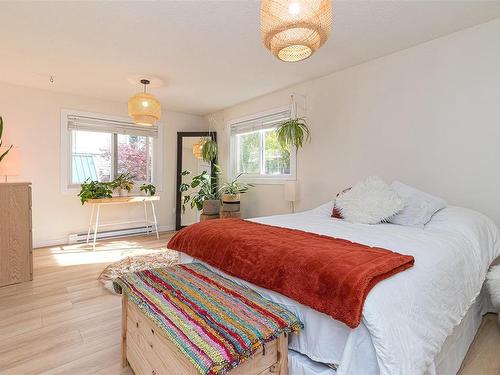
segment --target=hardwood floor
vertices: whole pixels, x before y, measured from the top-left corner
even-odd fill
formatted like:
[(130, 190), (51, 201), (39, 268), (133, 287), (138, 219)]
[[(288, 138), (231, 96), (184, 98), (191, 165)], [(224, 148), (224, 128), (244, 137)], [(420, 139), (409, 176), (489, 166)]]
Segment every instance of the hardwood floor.
[[(143, 254), (165, 249), (166, 243), (173, 233), (162, 233), (159, 241), (153, 236), (130, 237), (100, 242), (95, 252), (90, 251), (91, 247), (86, 245), (71, 245), (34, 250), (34, 281), (0, 288), (0, 375), (57, 374), (88, 374), (99, 375), (132, 374), (130, 368), (122, 369), (120, 365), (120, 350), (121, 298), (111, 294), (96, 280), (105, 265), (130, 255)], [(500, 375), (500, 327), (496, 321), (496, 315), (489, 314), (485, 318), (479, 333), (465, 360), (460, 375)]]

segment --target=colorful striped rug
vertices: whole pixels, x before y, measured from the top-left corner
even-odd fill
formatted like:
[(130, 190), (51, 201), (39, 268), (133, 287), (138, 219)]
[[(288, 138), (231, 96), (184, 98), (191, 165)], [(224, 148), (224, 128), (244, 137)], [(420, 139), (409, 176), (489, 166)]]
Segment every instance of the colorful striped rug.
[(119, 278), (116, 282), (133, 302), (151, 319), (160, 326), (174, 344), (202, 374), (218, 375), (224, 374), (244, 361), (267, 342), (274, 340), (283, 333), (298, 332), (303, 326), (296, 316), (281, 306), (265, 299), (253, 290), (238, 284), (211, 271), (201, 264), (193, 263), (188, 265), (180, 265), (131, 273)]

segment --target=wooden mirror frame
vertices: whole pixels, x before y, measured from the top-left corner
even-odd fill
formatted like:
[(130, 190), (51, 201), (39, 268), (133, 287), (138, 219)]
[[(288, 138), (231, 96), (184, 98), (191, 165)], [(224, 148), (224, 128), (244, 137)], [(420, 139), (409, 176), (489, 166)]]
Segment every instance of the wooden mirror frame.
[[(181, 209), (182, 211), (181, 199), (182, 195), (179, 189), (180, 185), (182, 182), (182, 148), (183, 138), (192, 137), (202, 137), (211, 138), (217, 143), (217, 139), (216, 132), (210, 132), (206, 131), (204, 132), (177, 132), (177, 174), (175, 190), (176, 192), (176, 230), (179, 230), (183, 228), (181, 224)], [(216, 177), (215, 169), (214, 164), (217, 164), (217, 155), (215, 159), (211, 164), (211, 173), (212, 177)]]

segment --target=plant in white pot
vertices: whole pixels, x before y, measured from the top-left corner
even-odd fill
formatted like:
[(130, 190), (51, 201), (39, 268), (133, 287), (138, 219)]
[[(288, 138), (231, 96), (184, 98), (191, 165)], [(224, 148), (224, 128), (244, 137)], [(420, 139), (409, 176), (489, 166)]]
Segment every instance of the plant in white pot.
[(111, 183), (112, 188), (117, 190), (119, 194), (119, 196), (124, 197), (128, 196), (134, 185), (133, 176), (131, 176), (128, 172), (126, 173), (122, 173), (117, 176)]
[(223, 211), (232, 212), (240, 210), (240, 203), (241, 195), (247, 192), (254, 185), (249, 183), (244, 183), (237, 180), (245, 173), (241, 173), (232, 180), (221, 185), (219, 189), (219, 195), (221, 196), (223, 205)]
[[(191, 207), (199, 210), (206, 215), (215, 215), (219, 214), (220, 208), (220, 204), (217, 186), (217, 177), (213, 177), (210, 173), (203, 171), (201, 174), (193, 177), (190, 183), (181, 183), (179, 189), (182, 194), (183, 192), (182, 211), (185, 212), (187, 203), (189, 203)], [(215, 175), (220, 174), (220, 167), (214, 164)], [(190, 175), (192, 171), (186, 170), (182, 172), (182, 176)], [(198, 189), (190, 193), (187, 193), (190, 188)]]

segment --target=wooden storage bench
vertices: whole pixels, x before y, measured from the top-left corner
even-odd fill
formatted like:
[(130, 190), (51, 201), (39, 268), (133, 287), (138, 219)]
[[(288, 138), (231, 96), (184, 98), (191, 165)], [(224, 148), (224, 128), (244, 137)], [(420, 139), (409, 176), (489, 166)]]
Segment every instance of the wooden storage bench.
[[(129, 363), (136, 375), (199, 375), (198, 371), (168, 338), (161, 328), (143, 314), (136, 304), (129, 300), (126, 293), (123, 293), (122, 314), (122, 366), (126, 367)], [(239, 366), (229, 371), (229, 375), (288, 375), (288, 339), (283, 333), (278, 339), (266, 344), (264, 354), (262, 348)]]

